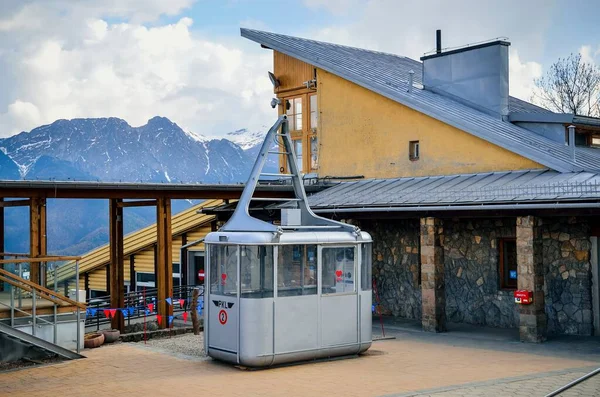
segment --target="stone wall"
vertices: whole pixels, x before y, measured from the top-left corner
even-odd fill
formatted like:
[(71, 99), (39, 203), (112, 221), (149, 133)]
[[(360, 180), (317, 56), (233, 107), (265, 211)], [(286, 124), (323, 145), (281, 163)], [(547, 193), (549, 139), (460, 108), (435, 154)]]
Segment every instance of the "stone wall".
[(545, 276), (545, 301), (548, 331), (550, 335), (563, 334), (592, 335), (593, 330), (592, 313), (591, 278), (590, 249), (591, 251), (590, 226), (585, 218), (544, 218), (541, 227), (543, 243), (543, 256)]
[[(421, 307), (419, 233), (419, 219), (412, 220), (384, 221), (365, 221), (355, 222), (361, 229), (370, 233), (373, 240), (373, 278), (375, 279), (383, 313), (399, 317), (411, 319), (421, 319)], [(377, 303), (376, 296), (373, 296), (373, 304)]]
[(515, 218), (496, 219), (457, 219), (444, 221), (444, 228), (446, 308), (446, 314), (449, 322), (455, 322), (509, 328), (518, 326), (518, 313), (514, 304), (513, 291), (499, 290), (498, 251), (498, 238), (515, 238)]
[[(498, 266), (499, 257), (498, 238), (516, 238), (516, 218), (495, 218), (491, 219), (444, 219), (443, 232), (447, 321), (516, 329), (519, 325), (518, 308), (514, 302), (513, 290), (500, 290)], [(591, 252), (590, 227), (585, 218), (541, 218), (539, 227), (542, 234), (545, 311), (547, 315), (547, 329), (549, 334), (566, 334), (591, 335), (593, 331), (592, 320), (591, 273), (590, 256)], [(371, 234), (373, 241), (373, 274), (382, 305), (383, 313), (403, 318), (420, 320), (422, 316), (419, 219), (411, 220), (357, 221), (352, 222)]]

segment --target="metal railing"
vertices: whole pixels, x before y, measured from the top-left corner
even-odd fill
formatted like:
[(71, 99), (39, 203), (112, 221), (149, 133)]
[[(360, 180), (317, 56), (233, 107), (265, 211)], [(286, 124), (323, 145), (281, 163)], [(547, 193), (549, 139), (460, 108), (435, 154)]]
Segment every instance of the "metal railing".
[[(76, 333), (76, 352), (80, 353), (81, 334), (79, 326), (81, 309), (85, 309), (85, 303), (79, 301), (79, 294), (75, 293), (74, 299), (67, 297), (68, 292), (64, 295), (58, 293), (58, 287), (55, 281), (54, 290), (28, 280), (23, 269), (24, 264), (36, 262), (41, 262), (41, 258), (20, 258), (14, 260), (12, 271), (0, 267), (0, 277), (9, 293), (9, 303), (4, 302), (0, 298), (0, 306), (9, 308), (10, 314), (10, 327), (18, 327), (17, 322), (23, 322), (27, 326), (31, 326), (31, 335), (36, 336), (38, 327), (45, 325), (52, 326), (53, 332), (53, 339), (52, 343), (57, 344), (58, 336), (58, 324), (73, 322), (71, 321), (59, 321), (59, 307), (71, 307), (75, 315)], [(74, 281), (75, 292), (79, 290), (79, 265), (77, 259), (74, 264), (76, 277)], [(37, 310), (52, 307), (52, 313), (40, 314)], [(40, 307), (39, 300), (50, 302), (52, 304)], [(31, 306), (25, 305), (25, 303), (31, 301)], [(3, 265), (11, 264), (3, 260)]]
[(600, 374), (600, 368), (598, 368), (593, 371), (567, 384), (545, 396), (546, 397), (552, 397), (556, 396), (565, 391), (575, 386), (580, 383), (589, 379), (594, 376)]
[[(157, 315), (158, 293), (158, 288), (149, 288), (143, 287), (143, 290), (130, 292), (124, 295), (124, 308), (118, 308), (111, 307), (110, 300), (110, 296), (105, 296), (89, 299), (87, 303), (86, 321), (85, 322), (86, 327), (95, 327), (98, 331), (101, 325), (111, 322), (110, 312), (107, 313), (103, 310), (116, 309), (127, 309), (124, 314), (127, 321), (127, 326), (131, 326), (131, 320), (139, 318), (153, 316)], [(192, 293), (193, 289), (199, 287), (194, 285), (173, 286), (173, 295), (171, 299), (174, 314), (189, 311), (191, 307)], [(200, 288), (200, 300), (203, 301), (204, 292), (203, 288)], [(150, 304), (153, 305), (152, 310), (148, 309)]]

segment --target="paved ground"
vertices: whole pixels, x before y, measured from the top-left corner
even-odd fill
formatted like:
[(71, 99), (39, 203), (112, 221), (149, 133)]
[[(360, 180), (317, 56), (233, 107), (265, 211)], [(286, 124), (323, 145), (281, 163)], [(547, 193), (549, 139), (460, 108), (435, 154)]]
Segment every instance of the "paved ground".
[[(600, 365), (600, 343), (594, 340), (574, 340), (549, 343), (537, 346), (506, 340), (501, 336), (475, 338), (467, 333), (429, 334), (391, 327), (386, 330), (387, 335), (393, 334), (398, 339), (377, 341), (365, 356), (358, 358), (293, 366), (257, 371), (245, 371), (201, 357), (196, 349), (192, 355), (183, 355), (175, 340), (153, 341), (151, 345), (137, 344), (118, 344), (84, 352), (88, 359), (0, 374), (0, 396), (38, 395), (51, 396), (90, 396), (173, 395), (179, 397), (204, 395), (219, 396), (401, 396), (543, 396)], [(588, 381), (565, 395), (574, 396), (600, 396), (600, 378)], [(186, 343), (201, 343), (201, 338), (187, 335), (180, 339)]]

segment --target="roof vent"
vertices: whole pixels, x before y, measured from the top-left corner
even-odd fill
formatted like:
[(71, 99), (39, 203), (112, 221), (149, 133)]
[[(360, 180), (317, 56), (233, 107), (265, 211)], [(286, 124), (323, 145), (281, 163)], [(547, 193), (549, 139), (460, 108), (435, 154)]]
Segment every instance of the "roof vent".
[(408, 86), (407, 92), (412, 92), (414, 77), (414, 73), (416, 73), (412, 70), (411, 70), (407, 73), (409, 73), (409, 77)]
[(437, 30), (436, 31), (436, 53), (439, 54), (442, 52), (441, 34), (441, 30), (439, 29)]

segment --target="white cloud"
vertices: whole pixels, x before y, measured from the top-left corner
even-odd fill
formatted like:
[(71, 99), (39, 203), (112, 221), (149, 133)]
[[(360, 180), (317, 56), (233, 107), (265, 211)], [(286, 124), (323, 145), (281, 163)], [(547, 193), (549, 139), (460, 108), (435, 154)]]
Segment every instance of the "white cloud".
[(600, 56), (600, 45), (596, 51), (593, 51), (592, 46), (590, 45), (584, 45), (580, 47), (579, 52), (582, 58), (582, 61), (587, 62), (585, 63), (595, 64), (597, 63), (595, 59), (599, 54)]
[(529, 101), (533, 92), (534, 86), (534, 80), (542, 76), (542, 65), (536, 62), (531, 61), (527, 62), (522, 62), (517, 51), (518, 50), (510, 50), (509, 59), (509, 91), (511, 95), (520, 98), (524, 100)]
[[(11, 78), (7, 89), (0, 93), (0, 136), (6, 136), (63, 118), (116, 116), (124, 119), (133, 125), (141, 125), (155, 115), (167, 116), (184, 128), (205, 135), (220, 135), (241, 127), (258, 128), (277, 116), (268, 105), (272, 90), (265, 72), (272, 64), (270, 52), (258, 49), (244, 50), (231, 43), (225, 45), (196, 35), (190, 30), (193, 20), (185, 17), (174, 23), (148, 27), (132, 20), (150, 20), (165, 12), (172, 5), (175, 10), (192, 3), (188, 0), (164, 1), (111, 1), (112, 7), (110, 14), (131, 18), (126, 22), (109, 22), (101, 2), (88, 1), (64, 14), (51, 7), (41, 9), (39, 3), (29, 4), (0, 22), (5, 31), (0, 37), (0, 55), (0, 68), (5, 68)], [(48, 29), (6, 31), (22, 25), (20, 19), (32, 7), (36, 8), (35, 16), (47, 21)], [(60, 10), (64, 2), (56, 0), (47, 2)]]

